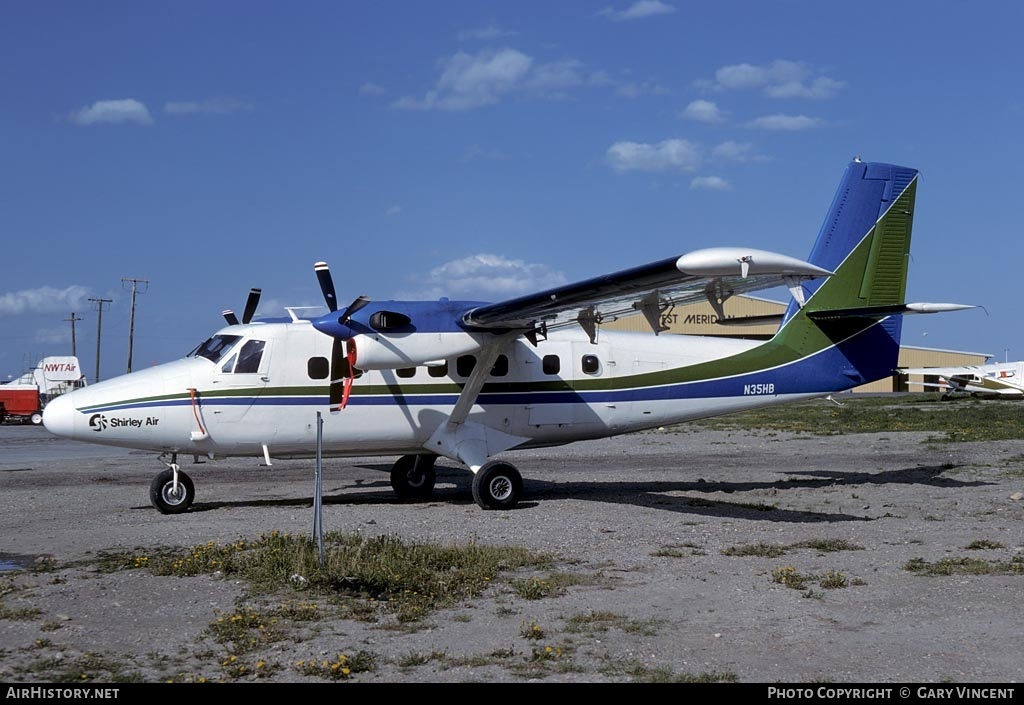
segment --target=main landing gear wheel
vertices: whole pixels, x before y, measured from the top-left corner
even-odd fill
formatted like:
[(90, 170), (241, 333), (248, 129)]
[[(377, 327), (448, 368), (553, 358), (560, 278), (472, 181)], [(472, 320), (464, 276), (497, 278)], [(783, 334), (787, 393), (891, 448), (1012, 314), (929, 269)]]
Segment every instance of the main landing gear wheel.
[(512, 509), (518, 502), (522, 492), (522, 478), (518, 470), (511, 464), (499, 461), (492, 461), (487, 463), (478, 470), (474, 476), (472, 484), (472, 492), (474, 500), (482, 509)]
[(178, 476), (177, 491), (174, 487), (174, 473), (172, 469), (167, 469), (158, 474), (150, 485), (150, 498), (154, 507), (162, 513), (167, 514), (176, 514), (185, 512), (191, 505), (195, 496), (194, 484), (189, 476), (179, 469)]
[(432, 493), (435, 485), (436, 477), (434, 466), (437, 456), (433, 455), (405, 455), (395, 462), (391, 471), (391, 484), (394, 492), (400, 499), (420, 499), (429, 497)]

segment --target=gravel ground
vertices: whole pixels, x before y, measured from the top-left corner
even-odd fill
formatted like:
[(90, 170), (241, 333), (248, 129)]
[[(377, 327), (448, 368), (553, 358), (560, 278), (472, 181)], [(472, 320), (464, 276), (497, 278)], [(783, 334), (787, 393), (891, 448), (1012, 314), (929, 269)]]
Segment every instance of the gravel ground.
[[(972, 558), (1012, 566), (1024, 553), (1024, 440), (986, 443), (927, 443), (928, 433), (891, 433), (816, 437), (749, 431), (656, 432), (508, 455), (525, 476), (524, 502), (513, 512), (482, 511), (471, 500), (469, 472), (439, 462), (437, 491), (430, 502), (400, 503), (390, 493), (388, 457), (325, 460), (324, 530), (398, 536), (409, 542), (519, 546), (558, 556), (553, 571), (575, 579), (563, 595), (530, 600), (518, 596), (500, 579), (480, 597), (434, 614), (414, 629), (394, 629), (392, 623), (333, 618), (285, 624), (282, 638), (237, 657), (209, 631), (213, 621), (257, 600), (241, 582), (215, 576), (159, 577), (145, 570), (97, 571), (102, 553), (228, 542), (273, 531), (309, 535), (312, 525), (313, 461), (277, 461), (263, 468), (258, 457), (184, 466), (197, 484), (197, 502), (186, 515), (163, 516), (148, 504), (148, 482), (162, 467), (153, 456), (62, 441), (40, 428), (1, 426), (0, 436), (0, 611), (0, 681), (8, 683), (198, 680), (322, 681), (296, 664), (364, 654), (375, 666), (350, 677), (363, 682), (616, 682), (702, 678), (758, 682), (1015, 682), (1024, 679), (1024, 574), (922, 576), (904, 568), (909, 561)], [(784, 545), (837, 540), (853, 543), (859, 550), (825, 551), (795, 547), (776, 557), (729, 555), (722, 550), (762, 543)], [(773, 580), (773, 572), (785, 567), (809, 578), (801, 590)], [(822, 578), (839, 573), (847, 586), (830, 589)], [(56, 568), (32, 571), (41, 557)]]

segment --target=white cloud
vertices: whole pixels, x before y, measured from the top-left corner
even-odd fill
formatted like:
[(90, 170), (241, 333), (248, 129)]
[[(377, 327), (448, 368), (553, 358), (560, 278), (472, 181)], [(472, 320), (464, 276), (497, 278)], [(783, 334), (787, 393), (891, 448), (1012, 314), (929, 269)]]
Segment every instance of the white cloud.
[(607, 73), (588, 69), (581, 61), (569, 58), (548, 62), (540, 62), (518, 50), (504, 48), (499, 50), (484, 50), (472, 55), (461, 51), (440, 62), (441, 74), (434, 88), (421, 97), (403, 96), (392, 104), (395, 108), (415, 110), (469, 110), (497, 103), (505, 96), (515, 94), (544, 99), (565, 99), (570, 90), (582, 87), (611, 87), (619, 95), (627, 97), (668, 92), (653, 82), (638, 83), (610, 77)]
[(692, 189), (731, 190), (731, 185), (723, 178), (716, 176), (704, 176), (702, 177), (696, 177), (691, 180), (690, 187)]
[(90, 306), (88, 300), (90, 293), (87, 288), (77, 285), (73, 285), (64, 289), (58, 289), (48, 286), (0, 294), (0, 317), (24, 314), (69, 312), (87, 310)]
[(400, 206), (394, 205), (386, 209), (385, 214), (386, 217), (390, 217), (398, 215), (402, 210)]
[(686, 119), (700, 122), (711, 123), (721, 122), (723, 118), (722, 114), (716, 103), (705, 100), (694, 100), (682, 111), (681, 116)]
[(693, 143), (683, 139), (669, 139), (655, 144), (628, 142), (618, 142), (611, 146), (606, 154), (609, 163), (617, 172), (634, 171), (661, 171), (674, 170), (693, 171), (700, 163), (699, 151)]
[(754, 65), (747, 63), (725, 66), (715, 72), (715, 86), (721, 90), (737, 90), (756, 89), (771, 97), (780, 98), (802, 98), (823, 99), (833, 97), (845, 84), (828, 77), (814, 74), (820, 73), (805, 63), (785, 60), (777, 60), (765, 65)]
[(505, 48), (495, 51), (487, 50), (471, 55), (460, 51), (442, 63), (442, 73), (434, 90), (429, 91), (422, 99), (404, 97), (395, 103), (395, 107), (411, 109), (465, 110), (495, 103), (501, 96), (522, 84), (534, 61), (530, 57), (514, 49)]
[(712, 150), (711, 154), (713, 159), (724, 161), (740, 162), (759, 161), (765, 158), (755, 154), (752, 143), (740, 143), (730, 140), (715, 146)]
[(444, 296), (454, 299), (500, 300), (522, 295), (566, 283), (566, 278), (562, 273), (551, 269), (545, 265), (509, 259), (499, 255), (485, 253), (472, 255), (445, 263), (432, 269), (424, 279), (415, 283), (416, 291), (397, 294), (401, 298), (422, 298), (435, 299)]
[(638, 0), (624, 10), (618, 11), (610, 7), (602, 9), (598, 14), (609, 18), (615, 21), (620, 21), (638, 19), (664, 14), (671, 14), (677, 11), (675, 7), (659, 0)]
[(222, 114), (253, 109), (253, 105), (236, 99), (221, 97), (198, 102), (192, 101), (170, 101), (164, 104), (164, 111), (169, 114), (177, 115), (200, 114)]
[(90, 125), (100, 123), (119, 123), (130, 122), (147, 125), (154, 122), (145, 104), (133, 99), (95, 101), (92, 105), (72, 112), (69, 119), (74, 123), (81, 125)]
[(802, 115), (790, 115), (776, 114), (756, 118), (748, 123), (749, 127), (760, 129), (773, 130), (795, 131), (813, 128), (818, 126), (822, 123), (818, 118), (814, 118)]

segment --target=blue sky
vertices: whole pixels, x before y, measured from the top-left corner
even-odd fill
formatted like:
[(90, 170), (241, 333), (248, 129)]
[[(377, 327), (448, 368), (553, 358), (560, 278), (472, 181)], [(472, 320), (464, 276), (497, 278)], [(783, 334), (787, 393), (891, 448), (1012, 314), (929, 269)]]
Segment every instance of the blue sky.
[(131, 292), (121, 278), (149, 280), (136, 300), (133, 368), (179, 358), (223, 324), (222, 309), (241, 310), (250, 286), (264, 289), (259, 315), (283, 315), (283, 307), (323, 304), (312, 264), (329, 261), (342, 303), (363, 293), (375, 299), (428, 296), (496, 300), (713, 245), (743, 245), (806, 258), (847, 162), (855, 156), (921, 169), (907, 300), (980, 304), (988, 310), (908, 318), (903, 343), (1024, 359), (1024, 332), (1018, 322), (1024, 55), (1019, 47), (1024, 4), (1009, 2), (685, 2), (681, 0), (371, 2), (65, 2), (8, 0), (0, 8), (0, 379), (20, 372), (27, 360), (70, 352), (70, 314), (76, 312), (77, 354), (91, 379), (96, 362), (97, 297), (114, 300), (103, 311), (101, 378), (126, 371)]

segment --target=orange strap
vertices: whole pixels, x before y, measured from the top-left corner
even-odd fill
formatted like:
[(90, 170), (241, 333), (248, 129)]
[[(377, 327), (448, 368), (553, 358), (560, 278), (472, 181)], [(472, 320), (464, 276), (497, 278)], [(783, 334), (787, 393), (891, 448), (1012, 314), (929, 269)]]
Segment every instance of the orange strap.
[(201, 433), (205, 434), (206, 432), (199, 417), (197, 397), (195, 388), (189, 388), (190, 396), (193, 412)]

